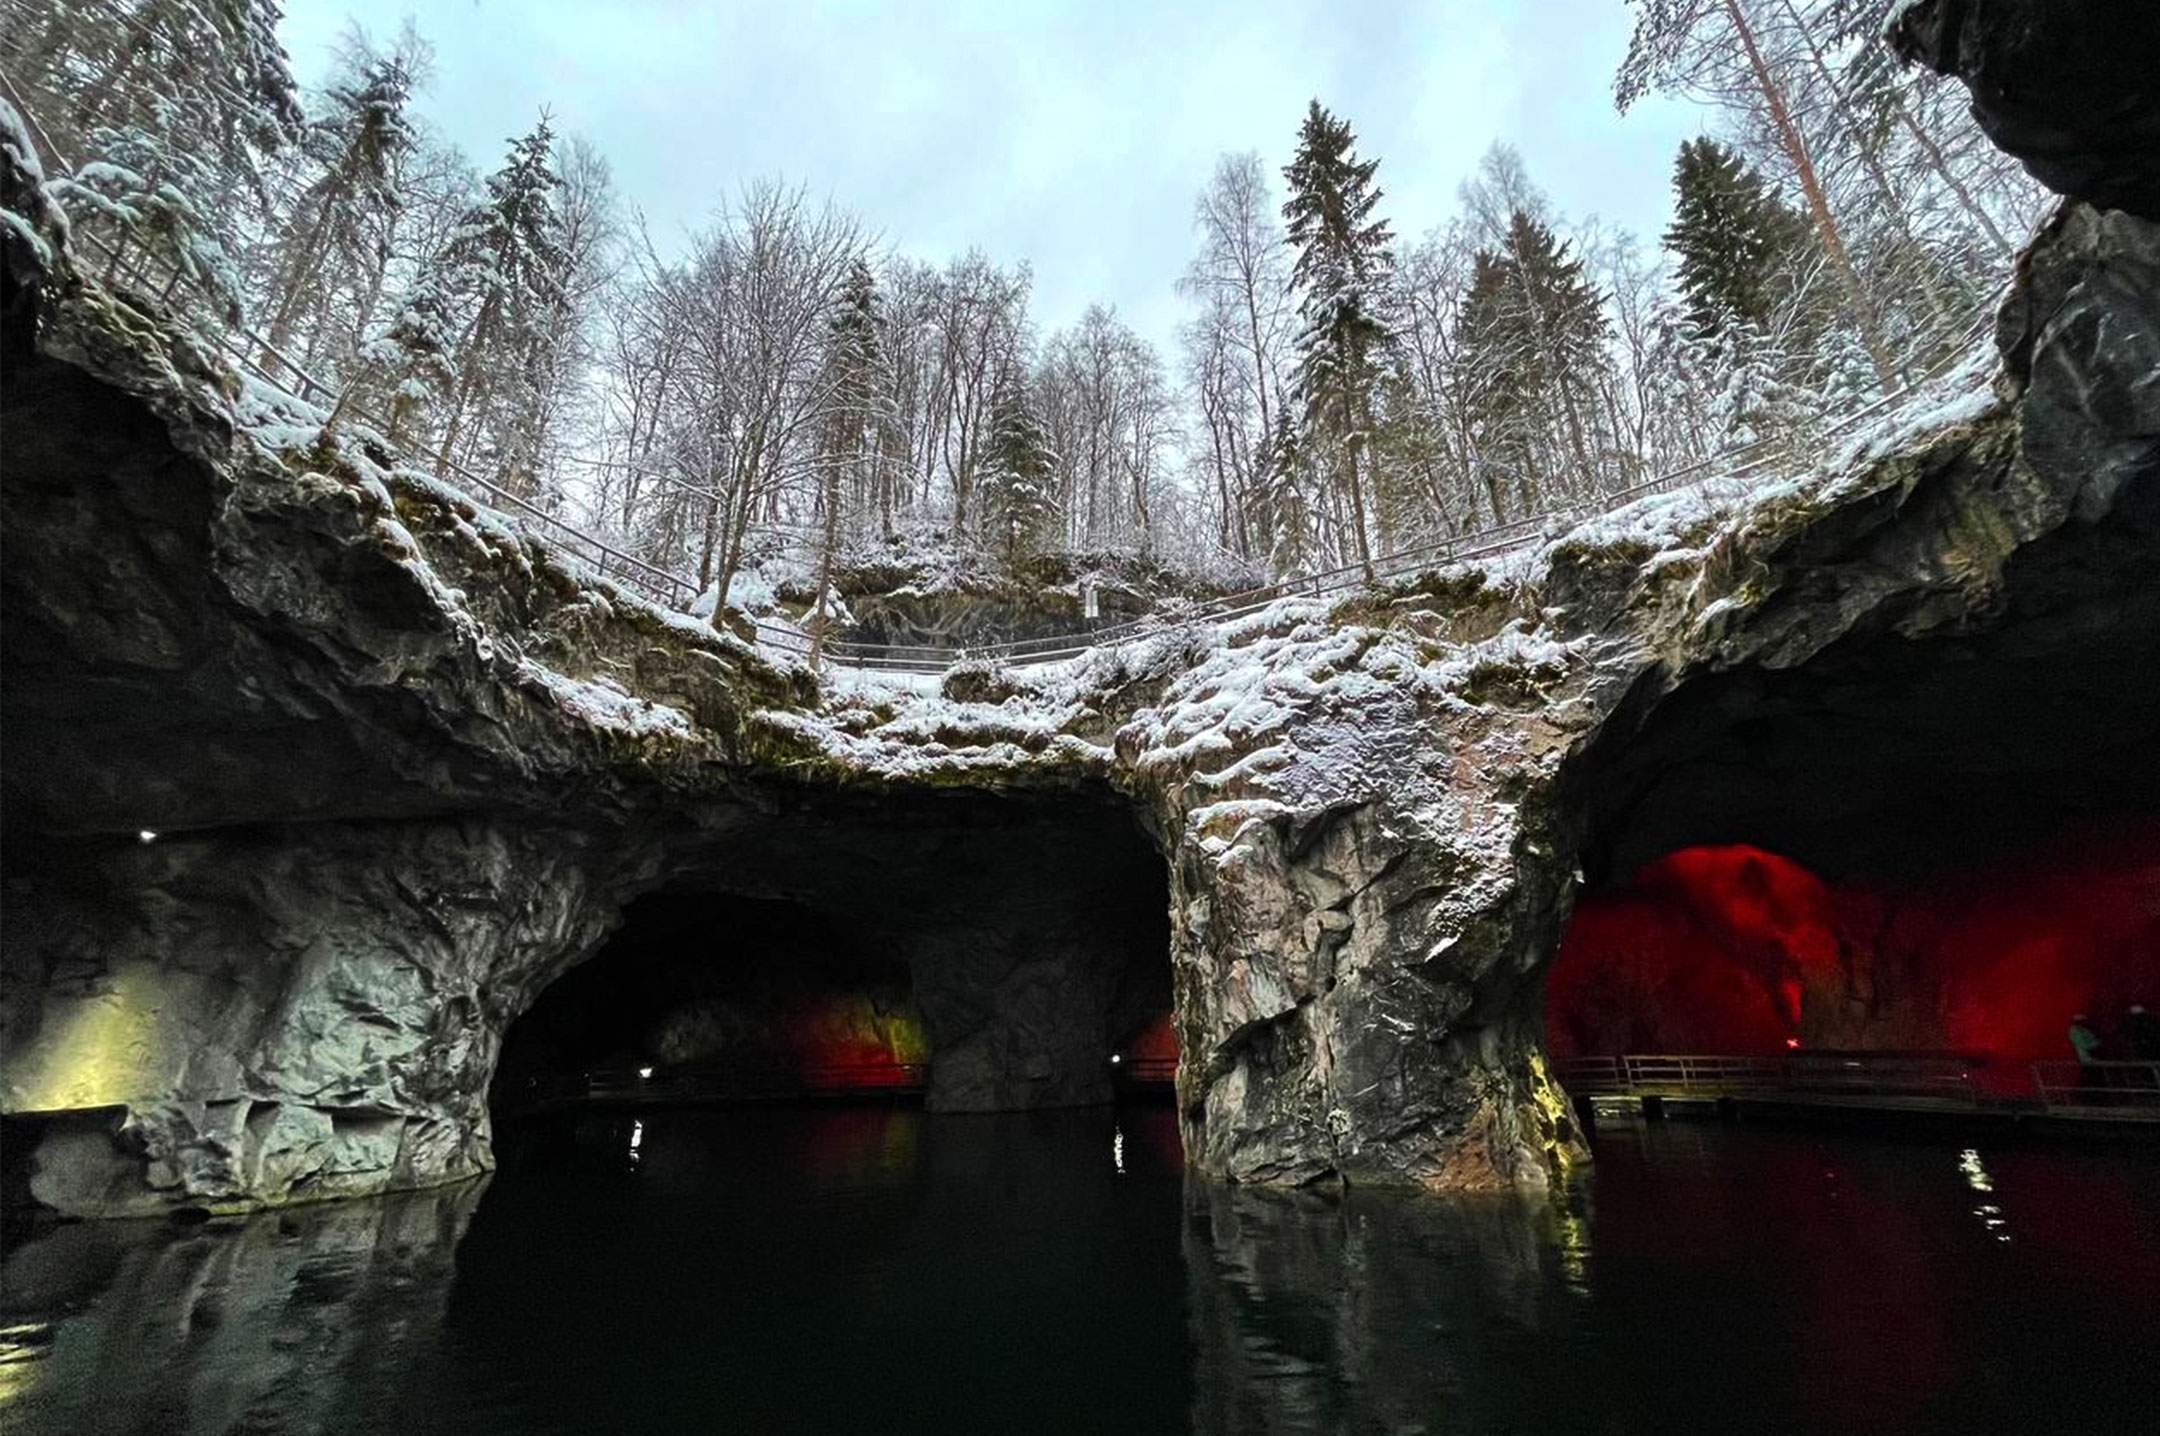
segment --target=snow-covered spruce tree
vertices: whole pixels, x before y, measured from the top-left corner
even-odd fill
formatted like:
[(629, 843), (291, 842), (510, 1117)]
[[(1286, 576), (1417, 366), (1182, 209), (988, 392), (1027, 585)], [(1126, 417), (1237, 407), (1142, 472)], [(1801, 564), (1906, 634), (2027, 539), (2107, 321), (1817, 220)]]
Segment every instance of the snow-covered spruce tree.
[(1391, 265), (1389, 225), (1374, 214), (1382, 193), (1372, 182), (1379, 161), (1357, 159), (1352, 128), (1313, 100), (1303, 124), (1296, 153), (1284, 172), (1289, 194), (1283, 209), (1289, 241), (1298, 253), (1292, 271), (1301, 327), (1295, 342), (1293, 389), (1303, 413), (1307, 447), (1324, 451), (1336, 499), (1347, 508), (1348, 550), (1370, 571), (1372, 557), (1363, 469), (1373, 425), (1373, 393), (1390, 335), (1380, 316), (1380, 300)]
[[(833, 576), (847, 509), (861, 515), (873, 504), (882, 449), (881, 325), (875, 277), (866, 258), (855, 256), (842, 283), (828, 344), (826, 385), (832, 398), (823, 438), (818, 490), (821, 524), (818, 555), (817, 596), (810, 623), (812, 667), (818, 666), (830, 621)], [(882, 505), (883, 537), (891, 538), (890, 501)]]
[(1451, 500), (1444, 471), (1448, 458), (1437, 424), (1424, 402), (1408, 365), (1399, 353), (1379, 382), (1373, 438), (1374, 509), (1385, 552), (1391, 553), (1459, 530), (1454, 515), (1459, 506)]
[(486, 180), (484, 197), (469, 210), (443, 250), (429, 265), (439, 292), (462, 302), (464, 324), (450, 351), (450, 380), (437, 459), (443, 466), (462, 460), (477, 441), (490, 443), (499, 459), (511, 459), (501, 470), (504, 485), (519, 493), (531, 488), (532, 475), (514, 462), (523, 449), (518, 424), (538, 402), (538, 369), (551, 337), (549, 326), (558, 317), (565, 262), (561, 216), (555, 201), (560, 182), (554, 168), (552, 123), (544, 113), (531, 131), (513, 141), (504, 165)]
[(364, 338), (356, 355), (355, 371), (346, 381), (324, 427), (326, 435), (357, 405), (374, 406), (383, 416), (386, 438), (395, 446), (414, 440), (419, 421), (451, 390), (455, 377), (452, 360), (458, 298), (451, 285), (452, 272), (444, 268), (424, 268), (389, 318)]
[(1597, 368), (1603, 363), (1606, 327), (1598, 296), (1576, 259), (1548, 226), (1517, 210), (1511, 220), (1502, 250), (1478, 252), (1462, 309), (1459, 363), (1485, 469), (1484, 481), (1495, 510), (1521, 517), (1592, 490), (1598, 481), (1585, 407)]
[(287, 353), (296, 336), (320, 331), (337, 305), (357, 306), (387, 245), (401, 201), (397, 181), (400, 161), (415, 143), (407, 109), (413, 81), (403, 56), (356, 56), (354, 66), (326, 89), (300, 140), (312, 171), (266, 247), (270, 307), (265, 342), (271, 350)]
[(559, 219), (560, 264), (549, 302), (552, 308), (540, 324), (531, 326), (520, 382), (512, 392), (514, 403), (500, 415), (492, 447), (500, 471), (519, 491), (555, 507), (566, 497), (562, 469), (571, 448), (585, 443), (597, 421), (597, 396), (588, 380), (597, 347), (596, 322), (619, 251), (620, 227), (611, 166), (597, 148), (577, 136), (557, 145), (555, 209)]
[(107, 276), (131, 273), (145, 254), (212, 299), (226, 321), (238, 321), (242, 296), (236, 261), (248, 226), (262, 221), (269, 207), (262, 162), (297, 134), (301, 120), (297, 91), (275, 32), (280, 10), (274, 0), (112, 0), (56, 6), (7, 0), (0, 54), (61, 160), (76, 167), (52, 182), (54, 196), (108, 249)]
[(1051, 546), (1056, 534), (1055, 458), (1023, 378), (1009, 373), (997, 389), (993, 405), (992, 432), (982, 478), (982, 497), (987, 531), (1001, 548), (1008, 567)]
[(1269, 449), (1269, 463), (1256, 490), (1254, 528), (1270, 536), (1269, 568), (1277, 578), (1286, 579), (1306, 576), (1320, 569), (1323, 555), (1318, 509), (1312, 498), (1313, 482), (1298, 424), (1287, 405), (1277, 405), (1276, 433)]
[(1793, 267), (1805, 255), (1810, 236), (1805, 219), (1782, 202), (1760, 175), (1735, 150), (1707, 137), (1681, 143), (1674, 168), (1674, 220), (1663, 236), (1676, 261), (1676, 283), (1686, 299), (1690, 319), (1704, 334), (1714, 334), (1729, 320), (1765, 328), (1794, 289)]
[(881, 538), (892, 536), (893, 506), (890, 487), (885, 481), (884, 460), (890, 408), (885, 375), (884, 317), (875, 273), (867, 259), (858, 256), (848, 269), (832, 326), (829, 362), (832, 366), (833, 411), (827, 446), (835, 462), (832, 501), (826, 504), (835, 542), (850, 513), (860, 522), (876, 514)]

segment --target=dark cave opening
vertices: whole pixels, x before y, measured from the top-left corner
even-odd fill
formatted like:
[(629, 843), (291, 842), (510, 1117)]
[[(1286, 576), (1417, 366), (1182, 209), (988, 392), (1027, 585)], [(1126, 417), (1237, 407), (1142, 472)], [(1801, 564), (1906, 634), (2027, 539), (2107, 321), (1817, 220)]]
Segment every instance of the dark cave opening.
[(1107, 801), (933, 793), (902, 798), (785, 795), (680, 857), (665, 881), (627, 903), (613, 932), (590, 956), (546, 986), (507, 1030), (490, 1100), (497, 1112), (512, 1112), (546, 1094), (581, 1091), (585, 1073), (612, 1087), (723, 1098), (809, 1095), (883, 1097), (922, 1092), (933, 1110), (990, 1112), (1110, 1101), (1134, 1055), (1174, 1058), (1166, 863), (1128, 811)]
[(1582, 892), (1547, 980), (1546, 1037), (1554, 1054), (1759, 1053), (1786, 1048), (1963, 1051), (2014, 1073), (2036, 1059), (2067, 1059), (2070, 1018), (2084, 1012), (2123, 1057), (2128, 1005), (2160, 1006), (2160, 622), (2160, 587), (2121, 580), (2150, 558), (2150, 535), (2087, 535), (2080, 550), (2037, 544), (1998, 623), (1981, 631), (1920, 640), (1864, 629), (1788, 669), (1745, 668), (1691, 677), (1614, 723), (1588, 756)]
[(498, 1066), (493, 1099), (500, 1108), (567, 1075), (595, 1072), (620, 1077), (642, 1070), (695, 1074), (745, 1095), (784, 1091), (864, 1091), (912, 1087), (928, 1055), (926, 1030), (904, 959), (799, 902), (663, 891), (630, 902), (620, 926), (596, 955), (549, 986), (509, 1031)]

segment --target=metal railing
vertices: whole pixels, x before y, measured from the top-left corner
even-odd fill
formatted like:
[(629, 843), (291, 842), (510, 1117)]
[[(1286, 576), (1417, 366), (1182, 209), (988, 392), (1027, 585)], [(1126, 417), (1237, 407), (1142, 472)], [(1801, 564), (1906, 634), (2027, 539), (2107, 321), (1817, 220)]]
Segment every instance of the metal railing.
[[(1513, 551), (1641, 499), (1709, 482), (1741, 483), (1810, 465), (1831, 442), (1897, 406), (1953, 369), (1993, 318), (1992, 302), (1967, 326), (1937, 336), (1943, 353), (1920, 376), (1797, 435), (1776, 436), (1718, 451), (1629, 487), (1321, 572), (1240, 591), (1185, 608), (1068, 635), (957, 647), (873, 644), (828, 639), (818, 646), (801, 628), (752, 619), (759, 642), (805, 657), (815, 649), (834, 663), (863, 670), (936, 674), (970, 660), (1024, 667), (1068, 660), (1102, 647), (1244, 617), (1290, 597), (1324, 598), (1424, 572), (1444, 564), (1468, 562)], [(704, 591), (697, 580), (637, 557), (448, 456), (438, 454), (407, 463), (462, 488), (467, 499), (537, 541), (560, 549), (601, 577), (671, 610), (688, 610)], [(217, 326), (209, 338), (241, 373), (319, 413), (318, 399), (338, 408), (341, 393), (243, 324)], [(108, 280), (136, 287), (164, 303), (189, 277), (141, 245), (132, 256), (103, 242), (86, 224), (74, 231), (106, 254)], [(367, 421), (366, 438), (387, 454), (400, 450), (387, 436), (394, 428), (346, 397), (341, 411)], [(56, 170), (69, 169), (48, 138), (44, 140)]]
[(1980, 1096), (1972, 1077), (1979, 1060), (1956, 1053), (1803, 1052), (1783, 1055), (1668, 1054), (1577, 1057), (1557, 1060), (1554, 1067), (1566, 1089), (1581, 1095), (1651, 1096), (1690, 1099), (1801, 1097), (1811, 1099), (1934, 1099), (1976, 1105)]
[(2033, 1085), (2044, 1107), (2051, 1113), (2070, 1115), (2092, 1115), (2098, 1113), (2160, 1121), (2160, 1062), (2127, 1061), (2098, 1061), (2094, 1062), (2056, 1061), (2032, 1064)]

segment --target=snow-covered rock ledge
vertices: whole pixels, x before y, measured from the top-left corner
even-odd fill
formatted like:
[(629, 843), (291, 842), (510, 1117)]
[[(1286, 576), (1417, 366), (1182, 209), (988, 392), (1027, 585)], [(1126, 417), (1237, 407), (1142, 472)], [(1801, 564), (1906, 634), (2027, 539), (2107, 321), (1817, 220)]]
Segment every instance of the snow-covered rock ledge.
[[(1115, 807), (1134, 815), (1167, 863), (1185, 1149), (1201, 1174), (1251, 1182), (1386, 1182), (1461, 1189), (1541, 1186), (1585, 1152), (1540, 1046), (1541, 978), (1578, 885), (1614, 860), (1613, 828), (1667, 749), (1640, 737), (1730, 676), (1970, 659), (1977, 635), (2103, 645), (2148, 618), (2154, 512), (2160, 234), (2148, 223), (2071, 205), (2040, 239), (2003, 318), (2005, 372), (1961, 374), (1935, 403), (1871, 432), (1803, 484), (1658, 497), (1492, 565), (1448, 568), (1332, 604), (1295, 599), (1223, 626), (1176, 629), (1040, 671), (961, 670), (937, 685), (809, 675), (707, 625), (660, 612), (531, 542), (431, 479), (312, 435), (310, 417), (229, 378), (150, 307), (81, 282), (14, 170), (5, 179), (4, 501), (6, 904), (0, 1107), (20, 1120), (29, 1196), (74, 1214), (237, 1208), (448, 1182), (489, 1165), (486, 1091), (504, 1028), (551, 979), (592, 952), (632, 897), (666, 883), (890, 906), (935, 1004), (933, 1097), (948, 1106), (1087, 1100), (1101, 1085), (1086, 1040), (1046, 1045), (1040, 1034), (1099, 1017), (1084, 903), (1056, 834), (1100, 834)], [(877, 885), (883, 857), (923, 832), (974, 829), (1008, 811), (1026, 833), (978, 911)], [(1012, 961), (937, 966), (964, 939)]]

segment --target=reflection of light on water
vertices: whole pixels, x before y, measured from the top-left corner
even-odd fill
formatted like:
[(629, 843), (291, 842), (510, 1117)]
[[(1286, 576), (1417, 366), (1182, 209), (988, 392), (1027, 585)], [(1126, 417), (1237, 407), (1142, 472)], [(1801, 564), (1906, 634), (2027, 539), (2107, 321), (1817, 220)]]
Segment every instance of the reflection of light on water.
[(1121, 1174), (1125, 1173), (1124, 1148), (1124, 1135), (1121, 1127), (1114, 1129), (1113, 1148), (1113, 1158), (1116, 1171)]
[(640, 1160), (643, 1129), (642, 1120), (634, 1120), (629, 1145), (629, 1159), (632, 1165), (636, 1165)]
[[(1960, 1154), (1958, 1162), (1959, 1170), (1972, 1190), (1979, 1193), (1993, 1193), (1994, 1180), (1986, 1169), (1978, 1151), (1974, 1149), (1965, 1149)], [(2001, 1206), (1993, 1202), (1984, 1202), (1974, 1208), (1973, 1213), (1987, 1231), (2003, 1243), (2012, 1240)]]
[(1559, 1229), (1558, 1257), (1566, 1286), (1577, 1295), (1585, 1297), (1590, 1295), (1590, 1277), (1588, 1261), (1590, 1250), (1590, 1227), (1583, 1215), (1564, 1202), (1555, 1202), (1554, 1207)]
[(50, 1354), (53, 1341), (53, 1330), (49, 1323), (35, 1322), (0, 1327), (0, 1411), (24, 1397), (40, 1384), (43, 1369), (37, 1364)]

